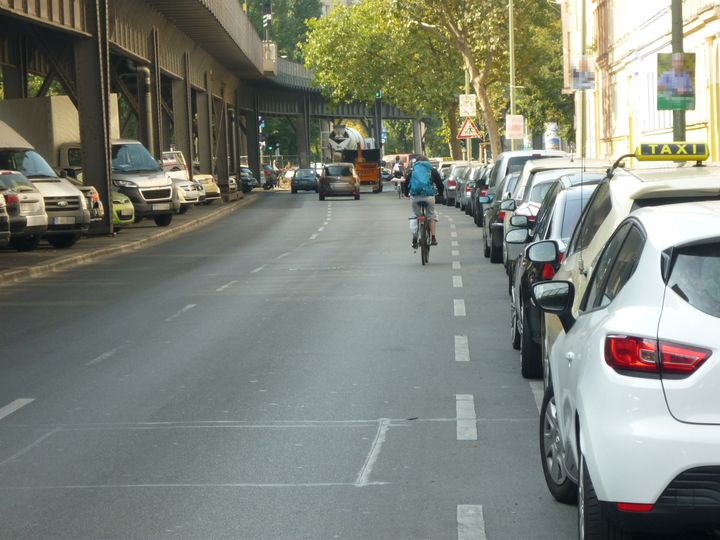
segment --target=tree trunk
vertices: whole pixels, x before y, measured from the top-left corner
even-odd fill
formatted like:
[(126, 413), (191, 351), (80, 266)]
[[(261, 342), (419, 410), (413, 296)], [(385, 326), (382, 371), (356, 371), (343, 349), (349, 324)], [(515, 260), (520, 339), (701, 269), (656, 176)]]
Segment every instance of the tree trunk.
[(498, 125), (491, 106), (486, 87), (475, 79), (473, 79), (473, 86), (480, 102), (490, 141), (490, 147), (494, 161), (502, 151), (502, 143)]
[(458, 132), (458, 124), (457, 119), (459, 104), (453, 101), (448, 108), (447, 115), (447, 123), (450, 134), (448, 143), (449, 145), (451, 155), (453, 160), (457, 160), (462, 159), (462, 150), (456, 135)]

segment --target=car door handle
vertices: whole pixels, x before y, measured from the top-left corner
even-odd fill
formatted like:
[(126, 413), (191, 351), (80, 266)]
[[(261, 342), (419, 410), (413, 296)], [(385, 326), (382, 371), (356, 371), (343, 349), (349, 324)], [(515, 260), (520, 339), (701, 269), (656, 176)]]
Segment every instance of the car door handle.
[(565, 357), (568, 362), (568, 363), (572, 363), (575, 357), (575, 355), (573, 352), (569, 352), (567, 353), (566, 353)]

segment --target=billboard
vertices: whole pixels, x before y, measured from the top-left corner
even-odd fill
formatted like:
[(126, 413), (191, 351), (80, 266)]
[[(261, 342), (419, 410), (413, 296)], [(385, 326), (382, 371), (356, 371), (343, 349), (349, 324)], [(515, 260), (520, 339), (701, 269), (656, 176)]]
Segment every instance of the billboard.
[(657, 86), (657, 110), (693, 110), (695, 106), (695, 53), (659, 53), (657, 57), (657, 71), (658, 75)]

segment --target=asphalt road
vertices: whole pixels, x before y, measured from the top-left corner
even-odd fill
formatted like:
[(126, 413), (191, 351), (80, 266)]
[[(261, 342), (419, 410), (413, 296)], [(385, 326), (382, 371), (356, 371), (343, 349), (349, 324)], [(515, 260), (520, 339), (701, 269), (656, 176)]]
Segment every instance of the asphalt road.
[(0, 289), (0, 311), (4, 335), (0, 355), (0, 538), (383, 539), (574, 539), (576, 508), (554, 502), (544, 485), (537, 448), (539, 384), (521, 378), (518, 354), (510, 348), (505, 274), (481, 256), (479, 228), (457, 210), (442, 207), (437, 246), (425, 268), (411, 248), (407, 220), (410, 204), (389, 193), (320, 202), (314, 193), (261, 192), (253, 204), (203, 228), (138, 251)]

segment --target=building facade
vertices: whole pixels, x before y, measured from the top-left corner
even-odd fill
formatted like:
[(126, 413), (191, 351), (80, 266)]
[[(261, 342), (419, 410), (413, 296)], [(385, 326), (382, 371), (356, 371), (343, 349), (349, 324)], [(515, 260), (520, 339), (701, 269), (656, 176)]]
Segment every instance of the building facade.
[[(671, 53), (671, 0), (561, 0), (565, 73), (565, 92), (575, 92), (577, 141), (579, 152), (584, 147), (586, 157), (611, 158), (633, 151), (638, 142), (670, 142), (673, 137), (673, 112), (657, 109), (658, 85), (658, 53)], [(695, 54), (695, 108), (686, 112), (686, 141), (707, 142), (711, 150), (711, 160), (720, 162), (720, 0), (684, 0), (683, 5), (684, 52)], [(577, 69), (582, 53), (590, 57), (595, 80), (594, 89), (573, 91), (573, 68)]]

